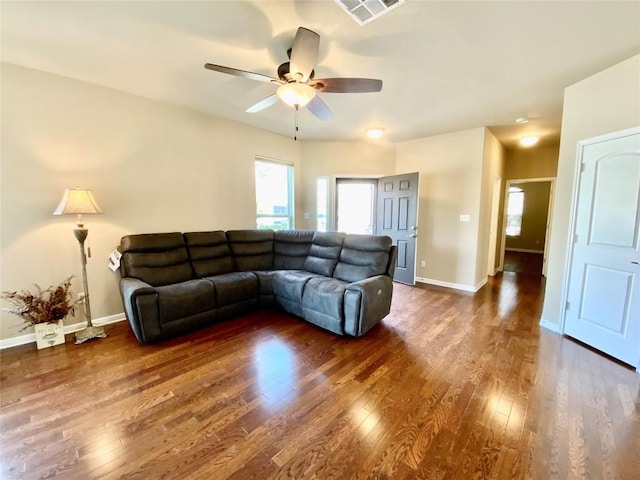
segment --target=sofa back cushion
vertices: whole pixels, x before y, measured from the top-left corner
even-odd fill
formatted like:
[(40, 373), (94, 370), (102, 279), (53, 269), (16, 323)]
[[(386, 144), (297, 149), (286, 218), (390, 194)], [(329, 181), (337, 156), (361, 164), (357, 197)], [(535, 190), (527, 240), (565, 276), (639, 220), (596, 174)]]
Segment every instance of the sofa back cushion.
[(392, 243), (392, 239), (387, 236), (361, 235), (350, 234), (345, 237), (338, 262), (333, 273), (333, 277), (348, 282), (354, 282), (377, 275), (386, 274), (388, 269)]
[(183, 234), (195, 276), (199, 278), (234, 272), (234, 261), (228, 244), (226, 235), (224, 231), (213, 231), (209, 232), (191, 232)]
[(273, 254), (274, 230), (232, 230), (226, 232), (229, 245), (234, 258), (237, 271), (266, 270), (273, 270)]
[(309, 253), (304, 263), (303, 269), (309, 272), (315, 273), (331, 277), (338, 261), (345, 234), (334, 232), (314, 232)]
[(162, 233), (129, 235), (122, 237), (120, 246), (122, 255), (121, 262), (121, 276), (137, 278), (153, 286), (162, 286), (182, 282), (193, 278), (191, 265), (182, 233), (176, 232), (172, 233)]
[(283, 230), (274, 232), (274, 269), (279, 270), (300, 270), (304, 268), (304, 264), (310, 250), (314, 233), (313, 231), (307, 231)]

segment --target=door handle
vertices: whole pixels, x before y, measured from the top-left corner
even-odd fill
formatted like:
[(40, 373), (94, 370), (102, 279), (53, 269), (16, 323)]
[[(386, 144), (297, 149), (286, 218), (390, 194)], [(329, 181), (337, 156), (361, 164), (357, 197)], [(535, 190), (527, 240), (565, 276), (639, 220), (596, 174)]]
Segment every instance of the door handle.
[(631, 263), (636, 265), (640, 265), (640, 262), (636, 261), (631, 261)]
[(411, 235), (407, 235), (407, 237), (414, 238), (418, 237), (417, 236), (417, 234), (409, 234)]

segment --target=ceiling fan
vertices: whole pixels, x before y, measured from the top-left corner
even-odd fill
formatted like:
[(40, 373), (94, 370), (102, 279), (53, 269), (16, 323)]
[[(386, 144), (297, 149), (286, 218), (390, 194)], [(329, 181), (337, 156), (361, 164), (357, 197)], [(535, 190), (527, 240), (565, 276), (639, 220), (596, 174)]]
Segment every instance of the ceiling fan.
[(336, 78), (314, 79), (314, 68), (318, 55), (320, 37), (317, 33), (299, 26), (292, 47), (287, 51), (290, 61), (282, 64), (278, 67), (278, 78), (261, 74), (209, 63), (204, 64), (206, 69), (259, 81), (280, 84), (277, 92), (265, 98), (247, 109), (248, 114), (258, 112), (276, 103), (279, 98), (284, 102), (297, 110), (304, 105), (319, 119), (325, 121), (332, 118), (332, 112), (326, 104), (317, 94), (318, 92), (339, 93), (356, 93), (379, 92), (382, 88), (382, 81), (377, 79), (357, 78)]

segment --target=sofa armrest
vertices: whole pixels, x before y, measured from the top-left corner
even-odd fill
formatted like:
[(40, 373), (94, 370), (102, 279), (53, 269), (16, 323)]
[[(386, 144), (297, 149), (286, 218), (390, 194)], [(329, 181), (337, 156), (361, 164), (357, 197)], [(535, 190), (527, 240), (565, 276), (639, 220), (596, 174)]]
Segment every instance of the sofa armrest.
[(159, 317), (158, 298), (158, 294), (156, 289), (150, 285), (138, 279), (129, 277), (121, 278), (120, 285), (120, 291), (126, 316), (138, 341), (142, 343), (149, 343), (157, 340), (161, 338), (161, 333)]
[(344, 329), (347, 334), (358, 337), (363, 335), (370, 329), (378, 323), (389, 313), (391, 303), (393, 287), (392, 279), (386, 275), (379, 275), (349, 284), (346, 288), (344, 296), (344, 306), (345, 322)]

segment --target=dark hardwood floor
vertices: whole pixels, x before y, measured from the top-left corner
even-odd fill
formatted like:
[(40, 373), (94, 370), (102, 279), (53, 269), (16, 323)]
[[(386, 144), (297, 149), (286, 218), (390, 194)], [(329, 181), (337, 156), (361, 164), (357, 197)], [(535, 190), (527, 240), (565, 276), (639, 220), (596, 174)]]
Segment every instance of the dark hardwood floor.
[(543, 278), (507, 273), (493, 278), (475, 295), (442, 288), (395, 285), (392, 313), (363, 339), (341, 338), (283, 313), (258, 312), (155, 346), (140, 346), (124, 323), (106, 326), (110, 337), (76, 346), (69, 335), (66, 344), (39, 351), (29, 345), (1, 351), (0, 449), (2, 478), (257, 479), (487, 479), (640, 479), (640, 374), (572, 341), (539, 328)]
[(518, 252), (514, 251), (505, 251), (503, 270), (508, 272), (512, 272), (536, 275), (542, 275), (543, 261), (543, 254), (541, 253)]

